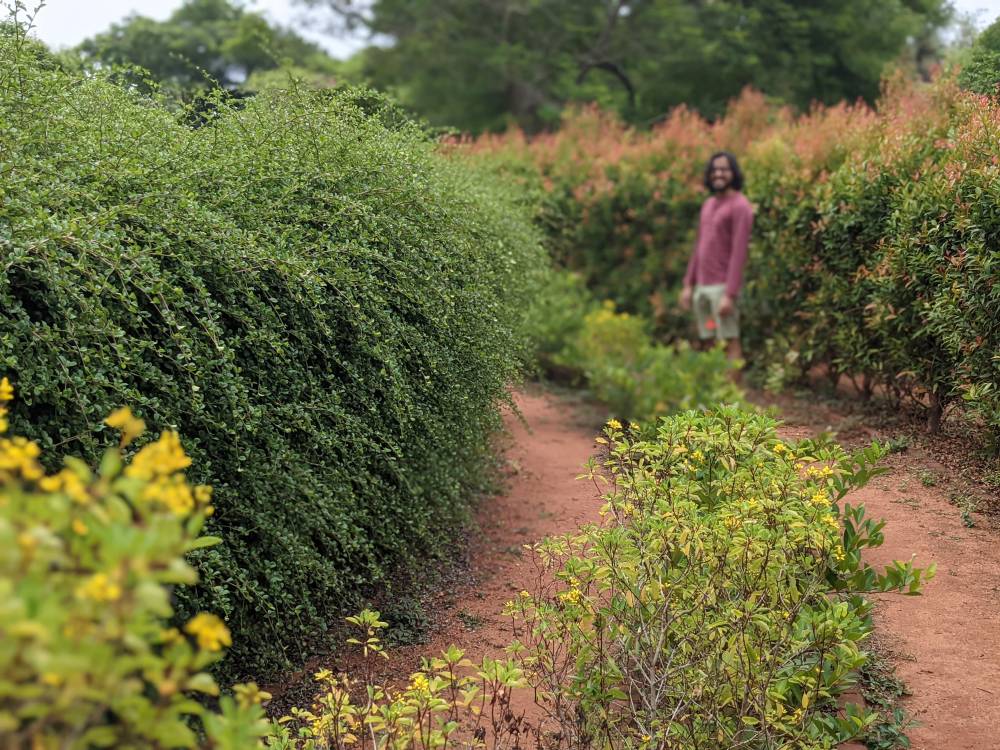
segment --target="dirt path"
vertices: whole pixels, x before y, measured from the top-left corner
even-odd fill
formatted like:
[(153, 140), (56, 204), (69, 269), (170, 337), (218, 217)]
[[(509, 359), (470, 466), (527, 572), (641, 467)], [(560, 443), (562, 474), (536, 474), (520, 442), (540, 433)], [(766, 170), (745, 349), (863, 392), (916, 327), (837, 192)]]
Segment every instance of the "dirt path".
[[(876, 632), (896, 655), (897, 673), (911, 693), (902, 704), (920, 724), (907, 730), (914, 750), (995, 750), (1000, 747), (1000, 546), (994, 519), (974, 513), (965, 518), (976, 526), (967, 527), (961, 509), (947, 499), (955, 490), (949, 471), (916, 445), (904, 452), (890, 456), (885, 464), (892, 470), (849, 498), (854, 503), (864, 503), (870, 517), (886, 519), (885, 544), (868, 555), (872, 565), (915, 557), (918, 565), (936, 562), (938, 572), (921, 597), (880, 596), (876, 612)], [(802, 437), (843, 424), (854, 434), (840, 436), (866, 442), (876, 436), (874, 430), (813, 402), (796, 404), (782, 403), (788, 437)]]
[(532, 589), (536, 570), (521, 546), (550, 536), (573, 531), (582, 525), (597, 520), (600, 504), (594, 485), (576, 480), (596, 446), (594, 439), (601, 427), (593, 412), (536, 387), (529, 387), (514, 396), (524, 421), (511, 413), (504, 415), (507, 434), (504, 456), (507, 479), (506, 493), (485, 500), (477, 516), (478, 532), (471, 537), (471, 557), (467, 580), (462, 585), (439, 593), (427, 606), (434, 622), (429, 643), (393, 649), (388, 666), (394, 675), (407, 675), (419, 667), (421, 657), (437, 655), (451, 644), (461, 647), (474, 662), (485, 656), (500, 657), (513, 637), (510, 620), (500, 615), (506, 601), (513, 599), (520, 590)]
[[(447, 576), (445, 583), (421, 603), (430, 622), (427, 640), (419, 644), (391, 647), (388, 660), (376, 662), (376, 677), (382, 684), (399, 685), (420, 667), (421, 659), (436, 656), (453, 644), (464, 650), (467, 657), (478, 663), (484, 655), (499, 659), (513, 638), (511, 622), (501, 614), (505, 603), (523, 589), (532, 589), (537, 572), (521, 546), (550, 536), (570, 532), (589, 522), (598, 520), (599, 500), (594, 485), (576, 480), (594, 449), (601, 426), (600, 414), (571, 394), (558, 396), (531, 384), (514, 395), (521, 417), (511, 413), (504, 414), (506, 431), (502, 443), (506, 487), (500, 495), (483, 500), (468, 540), (468, 567)], [(293, 705), (307, 706), (315, 690), (311, 675), (322, 667), (353, 672), (359, 668), (352, 653), (312, 658), (302, 671), (266, 688), (277, 697), (272, 709), (279, 716)], [(519, 705), (533, 720), (533, 706)]]

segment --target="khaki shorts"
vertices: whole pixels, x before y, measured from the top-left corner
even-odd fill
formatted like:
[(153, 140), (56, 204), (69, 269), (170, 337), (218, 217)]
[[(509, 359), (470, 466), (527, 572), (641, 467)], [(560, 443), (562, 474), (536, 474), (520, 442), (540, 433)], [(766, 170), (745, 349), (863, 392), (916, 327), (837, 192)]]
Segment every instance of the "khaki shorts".
[(697, 325), (699, 338), (703, 340), (710, 339), (738, 339), (740, 335), (739, 324), (739, 310), (735, 300), (732, 313), (726, 316), (719, 316), (718, 311), (722, 298), (726, 293), (726, 284), (695, 286), (692, 299), (692, 304)]

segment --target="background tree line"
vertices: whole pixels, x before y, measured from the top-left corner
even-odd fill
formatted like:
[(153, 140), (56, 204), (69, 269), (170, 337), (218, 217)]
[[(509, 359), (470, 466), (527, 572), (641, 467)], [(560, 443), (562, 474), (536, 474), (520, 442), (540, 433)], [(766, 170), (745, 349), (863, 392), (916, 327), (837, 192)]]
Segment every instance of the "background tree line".
[[(228, 0), (188, 0), (166, 22), (133, 16), (81, 44), (78, 51), (85, 60), (107, 64), (136, 64), (148, 70), (154, 78), (184, 93), (205, 88), (212, 79), (231, 89), (255, 90), (288, 77), (278, 70), (289, 66), (313, 84), (364, 83), (392, 93), (402, 104), (435, 125), (476, 132), (503, 129), (513, 122), (532, 132), (557, 125), (567, 104), (593, 100), (639, 126), (654, 123), (673, 107), (683, 103), (709, 118), (720, 116), (729, 100), (747, 85), (804, 111), (813, 102), (874, 101), (887, 66), (898, 65), (924, 77), (946, 54), (943, 32), (957, 19), (948, 0), (673, 0), (298, 0), (316, 12), (317, 23), (333, 17), (331, 33), (362, 35), (373, 42), (347, 61), (338, 61), (290, 29), (276, 28), (260, 16)], [(985, 52), (965, 53), (964, 60), (976, 70), (974, 84), (980, 90), (991, 90), (998, 58), (991, 45)], [(1000, 33), (983, 33), (984, 43)]]

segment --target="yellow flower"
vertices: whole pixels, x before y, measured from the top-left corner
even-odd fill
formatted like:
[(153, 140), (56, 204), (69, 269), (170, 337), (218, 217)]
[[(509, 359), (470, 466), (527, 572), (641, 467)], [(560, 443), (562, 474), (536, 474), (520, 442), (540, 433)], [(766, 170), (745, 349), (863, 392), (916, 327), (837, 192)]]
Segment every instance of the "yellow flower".
[(194, 498), (199, 505), (206, 506), (211, 502), (213, 490), (211, 486), (207, 485), (199, 485), (194, 488)]
[(144, 446), (136, 455), (131, 463), (125, 470), (125, 476), (141, 479), (150, 480), (158, 476), (162, 477), (170, 475), (187, 468), (191, 465), (191, 459), (185, 454), (181, 445), (179, 435), (172, 431), (164, 431), (156, 442)]
[(830, 502), (825, 492), (821, 491), (817, 491), (810, 499), (811, 504), (817, 507), (824, 508), (829, 506)]
[(778, 441), (773, 448), (773, 451), (777, 454), (781, 454), (787, 450), (786, 446), (782, 443)]
[(31, 554), (38, 545), (38, 540), (33, 534), (27, 531), (22, 531), (17, 538), (17, 543), (24, 554)]
[(121, 588), (118, 584), (111, 581), (106, 573), (96, 573), (77, 588), (76, 593), (78, 597), (92, 600), (98, 602), (106, 602), (115, 601), (120, 598), (122, 593)]
[(735, 517), (727, 517), (724, 522), (726, 527), (732, 530), (740, 526), (741, 522), (739, 518)]
[(44, 472), (36, 460), (41, 451), (37, 444), (22, 437), (0, 438), (0, 472), (6, 472), (12, 475), (21, 477), (29, 481), (36, 481), (44, 477)]
[(62, 684), (63, 680), (62, 676), (57, 673), (51, 672), (46, 672), (41, 675), (41, 680), (43, 684), (53, 687), (58, 687)]
[(266, 691), (260, 690), (258, 686), (254, 681), (249, 683), (235, 685), (233, 689), (237, 699), (237, 703), (243, 708), (248, 708), (255, 705), (259, 705), (263, 702), (270, 700), (272, 696)]
[(130, 408), (126, 406), (116, 410), (105, 419), (105, 424), (114, 429), (120, 430), (122, 434), (121, 440), (122, 446), (130, 444), (133, 440), (144, 432), (146, 427), (145, 422), (141, 419), (134, 416)]
[(157, 503), (165, 507), (176, 516), (184, 517), (194, 510), (195, 504), (195, 497), (190, 486), (185, 481), (183, 475), (176, 475), (158, 478), (148, 484), (141, 492), (140, 498), (146, 502)]
[(845, 558), (845, 552), (843, 548), (839, 546), (833, 550), (833, 555), (836, 561), (841, 563)]
[(429, 682), (425, 674), (419, 672), (411, 675), (409, 689), (425, 693), (429, 691)]
[(568, 591), (566, 591), (559, 594), (560, 601), (570, 604), (575, 604), (579, 603), (581, 596), (580, 590), (576, 588), (572, 588)]
[(820, 476), (827, 477), (832, 476), (833, 472), (829, 466), (824, 466), (820, 472)]
[(839, 531), (840, 527), (837, 518), (829, 514), (825, 515), (823, 520), (831, 529), (835, 531)]
[(622, 430), (622, 425), (620, 421), (616, 419), (611, 419), (607, 421), (607, 426), (615, 430)]
[(61, 490), (76, 503), (82, 505), (88, 504), (92, 499), (84, 482), (75, 472), (68, 468), (66, 468), (54, 477), (46, 477), (43, 481), (53, 480), (56, 487), (55, 491)]
[(696, 450), (691, 453), (691, 458), (695, 461), (701, 461), (704, 457), (703, 453), (699, 450)]
[(319, 682), (330, 681), (333, 679), (333, 673), (328, 669), (324, 668), (314, 674), (314, 679)]
[(220, 619), (215, 615), (203, 612), (198, 614), (185, 625), (185, 631), (196, 638), (199, 648), (209, 651), (220, 651), (223, 646), (230, 646), (232, 642), (230, 631)]
[(81, 519), (77, 518), (72, 521), (72, 530), (77, 534), (83, 536), (87, 534), (89, 530), (86, 524), (81, 520)]
[(5, 375), (0, 381), (0, 401), (5, 402), (13, 400), (14, 396), (14, 391), (13, 387)]
[(622, 510), (623, 515), (628, 516), (635, 512), (635, 508), (634, 504), (630, 502), (623, 503)]
[(523, 599), (527, 599), (531, 597), (531, 594), (526, 590), (522, 590), (519, 594), (519, 596)]

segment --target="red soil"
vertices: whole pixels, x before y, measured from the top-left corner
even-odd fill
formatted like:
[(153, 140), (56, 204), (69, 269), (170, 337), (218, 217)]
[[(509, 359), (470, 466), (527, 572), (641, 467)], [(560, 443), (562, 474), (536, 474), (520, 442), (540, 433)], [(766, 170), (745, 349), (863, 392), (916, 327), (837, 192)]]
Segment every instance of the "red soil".
[(537, 388), (518, 392), (514, 397), (522, 419), (511, 413), (505, 414), (506, 438), (505, 461), (508, 486), (505, 494), (485, 500), (477, 515), (478, 535), (473, 536), (469, 574), (465, 584), (439, 593), (428, 607), (434, 623), (429, 643), (392, 649), (389, 666), (395, 675), (406, 676), (419, 667), (421, 657), (436, 656), (452, 643), (465, 651), (468, 658), (478, 662), (483, 656), (504, 657), (504, 648), (513, 638), (510, 619), (502, 616), (503, 605), (522, 590), (533, 589), (537, 571), (521, 545), (537, 542), (549, 536), (570, 532), (589, 522), (598, 521), (599, 499), (594, 485), (577, 479), (596, 445), (593, 441), (600, 429), (599, 421), (582, 418), (581, 409)]

